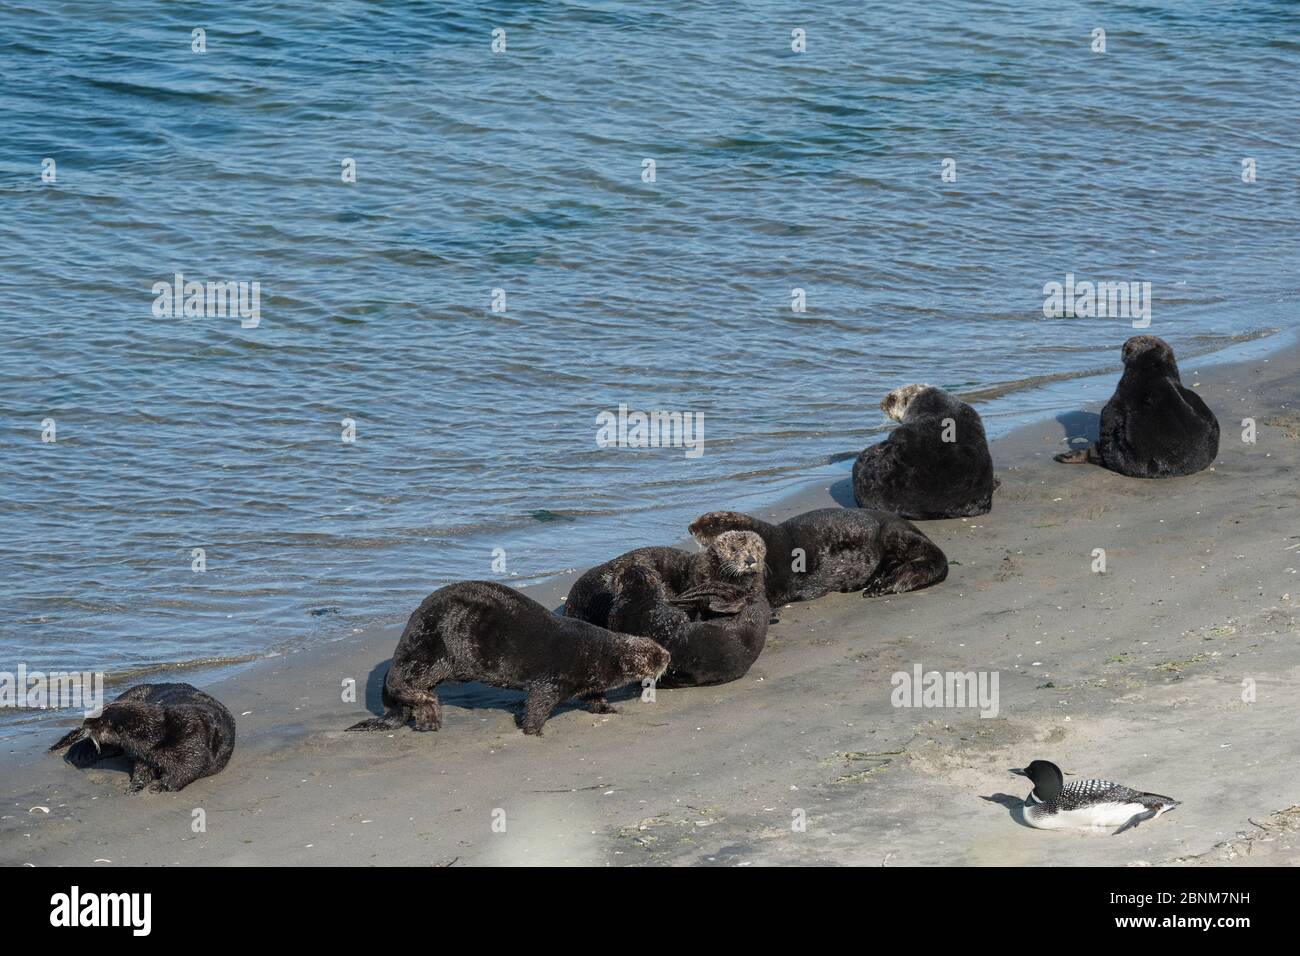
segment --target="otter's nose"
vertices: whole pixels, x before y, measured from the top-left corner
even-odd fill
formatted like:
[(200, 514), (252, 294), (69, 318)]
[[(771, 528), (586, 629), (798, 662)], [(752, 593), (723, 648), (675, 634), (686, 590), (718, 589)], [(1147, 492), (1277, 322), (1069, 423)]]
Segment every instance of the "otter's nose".
[(753, 556), (747, 556), (745, 559), (745, 566), (750, 567), (754, 566), (757, 562)]

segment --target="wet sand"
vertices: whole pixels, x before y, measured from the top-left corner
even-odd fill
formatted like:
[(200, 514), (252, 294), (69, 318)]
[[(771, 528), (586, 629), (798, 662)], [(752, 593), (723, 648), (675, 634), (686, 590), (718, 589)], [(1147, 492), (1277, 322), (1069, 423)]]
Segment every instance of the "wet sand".
[[(842, 594), (784, 608), (748, 677), (721, 687), (658, 691), (653, 704), (626, 690), (617, 715), (596, 716), (569, 703), (548, 722), (542, 738), (524, 737), (514, 724), (523, 695), (472, 685), (441, 687), (445, 719), (440, 733), (343, 734), (342, 729), (379, 708), (379, 685), (401, 627), (383, 627), (250, 666), (205, 688), (226, 703), (239, 720), (239, 741), (228, 769), (177, 794), (125, 795), (126, 773), (120, 767), (78, 771), (42, 751), (72, 720), (50, 722), (6, 743), (0, 755), (0, 864), (142, 865), (585, 864), (1139, 865), (1300, 862), (1300, 702), (1293, 691), (1300, 676), (1300, 351), (1294, 344), (1263, 359), (1183, 374), (1221, 419), (1223, 441), (1213, 470), (1157, 483), (1051, 462), (1067, 436), (1095, 428), (1096, 405), (1018, 430), (992, 444), (1001, 486), (987, 517), (920, 524), (953, 562), (948, 581), (922, 592), (880, 599)], [(1028, 785), (1006, 770), (1047, 758), (1078, 775), (1105, 777), (1182, 800), (1175, 811), (1119, 835), (1043, 832), (1026, 828), (1016, 816)], [(891, 705), (891, 674), (923, 670), (998, 672), (999, 713), (985, 719), (973, 708), (902, 708)], [(758, 513), (777, 518), (850, 500), (847, 462), (843, 479)], [(529, 592), (556, 607), (569, 581)], [(347, 678), (364, 688), (364, 705), (340, 699)], [(1258, 422), (1257, 444), (1240, 441), (1246, 416)], [(1106, 549), (1107, 573), (1092, 571), (1095, 548)], [(194, 810), (203, 809), (207, 832), (193, 832)], [(1255, 701), (1243, 702), (1244, 683), (1253, 682)], [(700, 512), (735, 504), (707, 500)]]

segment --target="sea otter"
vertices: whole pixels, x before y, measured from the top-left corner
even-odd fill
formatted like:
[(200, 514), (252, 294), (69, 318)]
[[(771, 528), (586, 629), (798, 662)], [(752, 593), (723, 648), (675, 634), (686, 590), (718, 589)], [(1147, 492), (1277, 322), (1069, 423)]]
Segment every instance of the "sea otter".
[(523, 733), (541, 736), (543, 725), (559, 702), (577, 697), (598, 713), (614, 712), (605, 699), (605, 691), (660, 676), (669, 663), (669, 654), (651, 639), (613, 632), (580, 620), (558, 616), (534, 600), (509, 587), (494, 582), (472, 581), (449, 585), (430, 594), (411, 616), (400, 638), (383, 685), (382, 699), (387, 713), (346, 728), (351, 731), (378, 731), (402, 726), (412, 720), (417, 731), (437, 731), (441, 725), (441, 709), (435, 688), (445, 681), (476, 681), (497, 687), (522, 690), (528, 693), (521, 725)]
[(763, 650), (771, 614), (764, 581), (765, 546), (760, 536), (750, 531), (725, 531), (712, 540), (706, 553), (714, 568), (711, 578), (700, 586), (675, 594), (657, 571), (643, 564), (629, 563), (615, 572), (609, 626), (652, 638), (672, 655), (668, 668), (659, 683), (664, 687), (698, 686), (723, 683), (743, 677)]
[(707, 551), (692, 553), (671, 547), (654, 546), (632, 550), (588, 570), (570, 587), (563, 609), (564, 615), (604, 627), (608, 625), (608, 614), (613, 595), (613, 580), (626, 567), (639, 566), (655, 572), (673, 595), (678, 594), (717, 579), (717, 555), (710, 556)]
[(775, 525), (736, 511), (721, 511), (704, 514), (691, 523), (689, 531), (701, 545), (708, 546), (721, 533), (732, 530), (754, 531), (765, 541), (767, 559), (766, 587), (768, 601), (773, 605), (814, 599), (828, 593), (862, 589), (865, 597), (916, 590), (945, 580), (949, 565), (943, 552), (911, 523), (892, 513), (870, 509), (828, 508), (806, 512)]
[(880, 404), (886, 415), (901, 424), (882, 441), (863, 450), (851, 471), (856, 502), (860, 507), (888, 511), (912, 521), (982, 515), (990, 510), (995, 483), (992, 461), (981, 419), (971, 407), (942, 389), (917, 383), (892, 390)]
[(1128, 338), (1122, 349), (1124, 370), (1115, 392), (1101, 412), (1098, 442), (1081, 449), (1057, 455), (1055, 460), (1067, 463), (1091, 462), (1129, 477), (1164, 478), (1189, 475), (1208, 467), (1217, 456), (1220, 430), (1218, 420), (1198, 395), (1182, 385), (1172, 349), (1159, 337), (1144, 335)]
[(65, 758), (76, 767), (88, 767), (100, 760), (123, 755), (132, 764), (129, 793), (148, 788), (151, 792), (179, 791), (198, 778), (216, 774), (226, 766), (234, 749), (235, 721), (229, 710), (214, 698), (186, 683), (140, 684), (125, 691), (102, 710), (100, 717), (89, 717), (49, 748), (50, 753), (70, 748)]

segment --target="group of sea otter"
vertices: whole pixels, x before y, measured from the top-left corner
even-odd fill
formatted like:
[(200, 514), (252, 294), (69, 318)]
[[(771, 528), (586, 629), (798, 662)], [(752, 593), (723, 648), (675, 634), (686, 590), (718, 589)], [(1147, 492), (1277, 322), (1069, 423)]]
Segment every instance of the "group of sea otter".
[[(763, 649), (773, 606), (859, 588), (867, 596), (916, 590), (944, 580), (949, 566), (943, 552), (909, 521), (987, 514), (996, 484), (982, 422), (974, 410), (940, 388), (911, 384), (888, 393), (881, 409), (900, 424), (883, 441), (862, 451), (852, 470), (857, 509), (818, 509), (774, 525), (737, 512), (710, 512), (695, 520), (688, 530), (705, 549), (695, 554), (669, 547), (642, 547), (589, 570), (570, 589), (561, 616), (506, 585), (487, 581), (458, 582), (435, 591), (412, 614), (398, 643), (381, 692), (385, 713), (347, 729), (380, 731), (412, 723), (416, 730), (438, 730), (442, 724), (437, 685), (450, 681), (474, 681), (527, 692), (522, 731), (537, 735), (558, 703), (576, 697), (598, 713), (612, 712), (604, 694), (632, 683), (654, 681), (665, 687), (724, 683), (743, 677)], [(234, 746), (234, 719), (220, 702), (184, 683), (134, 686), (49, 749), (69, 749), (69, 762), (85, 767), (108, 755), (124, 755), (132, 765), (131, 789), (175, 790), (224, 768)], [(1057, 461), (1091, 462), (1132, 477), (1159, 478), (1191, 474), (1208, 466), (1217, 455), (1219, 428), (1215, 417), (1197, 395), (1182, 385), (1171, 347), (1154, 336), (1135, 336), (1123, 346), (1124, 373), (1100, 417), (1099, 441), (1085, 450), (1057, 455)]]

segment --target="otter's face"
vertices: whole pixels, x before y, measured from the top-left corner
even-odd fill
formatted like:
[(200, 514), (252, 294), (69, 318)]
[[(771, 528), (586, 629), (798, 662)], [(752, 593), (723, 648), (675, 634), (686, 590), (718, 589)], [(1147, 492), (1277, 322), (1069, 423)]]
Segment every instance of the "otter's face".
[(720, 566), (724, 574), (731, 577), (741, 577), (759, 572), (764, 568), (766, 549), (761, 537), (750, 531), (727, 531), (718, 535), (710, 544), (710, 548), (716, 555)]
[(670, 653), (651, 638), (639, 636), (627, 636), (630, 646), (624, 656), (623, 674), (628, 681), (639, 681), (649, 678), (657, 682), (666, 670), (670, 661)]
[(98, 749), (105, 745), (129, 746), (133, 750), (147, 749), (161, 741), (164, 733), (164, 723), (160, 707), (135, 702), (109, 704), (98, 718), (86, 718), (83, 725), (85, 739), (89, 739)]
[(704, 514), (691, 523), (688, 530), (694, 539), (703, 547), (707, 547), (723, 532), (736, 529), (748, 521), (748, 517), (740, 513), (727, 511), (718, 511)]
[(925, 384), (911, 384), (896, 389), (887, 394), (880, 406), (885, 415), (895, 421), (902, 422), (913, 400), (920, 394), (932, 386)]
[(1139, 361), (1145, 364), (1174, 364), (1174, 354), (1170, 346), (1159, 337), (1147, 335), (1133, 336), (1125, 342), (1122, 351), (1122, 362), (1127, 366)]

